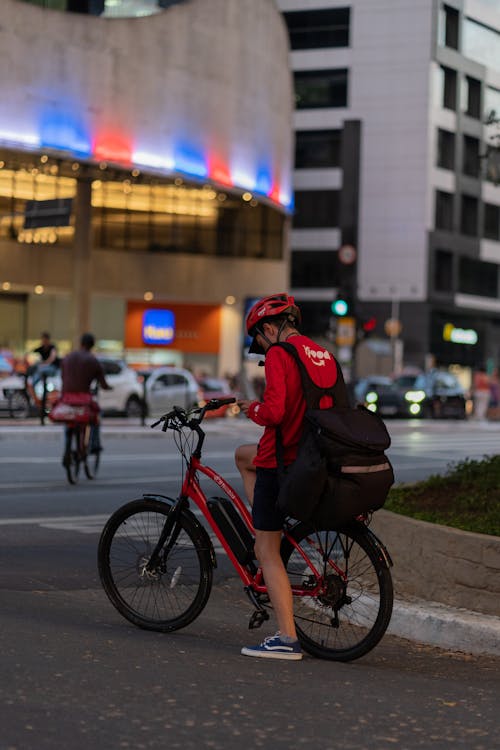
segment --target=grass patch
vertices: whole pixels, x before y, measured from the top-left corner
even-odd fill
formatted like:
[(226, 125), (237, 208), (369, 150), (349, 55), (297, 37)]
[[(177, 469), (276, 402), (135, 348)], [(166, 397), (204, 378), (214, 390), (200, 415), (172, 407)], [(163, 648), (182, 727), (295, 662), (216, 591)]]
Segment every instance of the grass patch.
[(388, 510), (422, 520), (449, 526), (473, 532), (500, 536), (500, 455), (488, 456), (479, 461), (469, 459), (449, 465), (447, 472), (443, 475), (433, 475), (426, 480), (409, 485), (398, 486), (392, 489), (384, 507)]

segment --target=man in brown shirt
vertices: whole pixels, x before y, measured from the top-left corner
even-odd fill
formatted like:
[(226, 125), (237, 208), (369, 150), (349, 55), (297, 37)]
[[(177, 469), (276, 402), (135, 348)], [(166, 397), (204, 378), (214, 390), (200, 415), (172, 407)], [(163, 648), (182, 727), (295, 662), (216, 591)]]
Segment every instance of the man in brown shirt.
[(63, 359), (62, 364), (62, 378), (63, 394), (68, 393), (90, 393), (90, 386), (95, 379), (104, 390), (112, 389), (106, 381), (101, 363), (98, 360), (91, 352), (95, 342), (94, 336), (90, 333), (84, 333), (81, 338), (80, 343), (80, 349), (72, 352)]
[[(94, 336), (90, 333), (84, 333), (80, 340), (80, 349), (72, 352), (64, 358), (61, 365), (63, 398), (68, 394), (90, 394), (90, 386), (95, 380), (104, 391), (113, 389), (106, 381), (103, 368), (100, 362), (91, 352), (95, 342)], [(90, 440), (90, 452), (94, 453), (102, 451), (99, 426), (98, 422), (92, 425)], [(69, 449), (68, 432), (67, 434), (66, 454)], [(96, 403), (96, 413), (98, 408)]]

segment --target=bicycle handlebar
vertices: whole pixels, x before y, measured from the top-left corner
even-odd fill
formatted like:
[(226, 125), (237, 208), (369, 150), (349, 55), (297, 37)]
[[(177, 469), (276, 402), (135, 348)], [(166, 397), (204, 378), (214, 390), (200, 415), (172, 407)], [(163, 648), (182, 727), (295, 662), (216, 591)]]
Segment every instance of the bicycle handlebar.
[[(236, 402), (236, 398), (232, 397), (227, 398), (211, 399), (202, 407), (193, 409), (189, 411), (175, 405), (173, 410), (163, 415), (155, 422), (151, 425), (151, 429), (163, 422), (163, 431), (166, 431), (171, 424), (172, 420), (177, 420), (181, 426), (189, 426), (195, 429), (203, 419), (207, 411), (215, 410), (223, 406)], [(197, 415), (195, 418), (191, 415)]]

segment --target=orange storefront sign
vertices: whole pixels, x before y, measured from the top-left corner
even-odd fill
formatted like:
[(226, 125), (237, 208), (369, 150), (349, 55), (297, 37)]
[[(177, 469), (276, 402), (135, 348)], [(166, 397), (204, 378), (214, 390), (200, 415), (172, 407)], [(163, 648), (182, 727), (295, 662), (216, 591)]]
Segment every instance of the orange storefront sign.
[(175, 349), (187, 353), (219, 354), (220, 344), (221, 306), (211, 305), (202, 305), (175, 303), (166, 303), (128, 302), (125, 325), (125, 348), (130, 349), (137, 349), (146, 347), (143, 337), (143, 318), (145, 311), (167, 309), (173, 312), (175, 317), (174, 335), (172, 343), (155, 345), (153, 348)]

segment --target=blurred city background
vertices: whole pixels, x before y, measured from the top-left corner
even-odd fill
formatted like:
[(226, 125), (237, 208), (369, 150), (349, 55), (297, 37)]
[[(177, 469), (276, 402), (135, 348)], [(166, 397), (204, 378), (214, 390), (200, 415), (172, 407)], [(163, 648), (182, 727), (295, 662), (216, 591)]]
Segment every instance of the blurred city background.
[(164, 387), (167, 401), (180, 386), (190, 403), (216, 390), (259, 395), (263, 377), (244, 337), (244, 314), (258, 296), (289, 289), (304, 312), (303, 331), (335, 351), (358, 400), (387, 416), (465, 416), (473, 412), (474, 374), (485, 371), (491, 393), (489, 417), (498, 416), (500, 213), (499, 158), (500, 72), (500, 0), (352, 0), (348, 2), (299, 0), (3, 0), (0, 10), (0, 90), (5, 105), (0, 113), (0, 408), (23, 415), (35, 406), (36, 393), (26, 390), (22, 375), (36, 361), (41, 332), (49, 332), (61, 358), (75, 345), (82, 331), (93, 330), (98, 352), (116, 383), (109, 410), (135, 414)]

